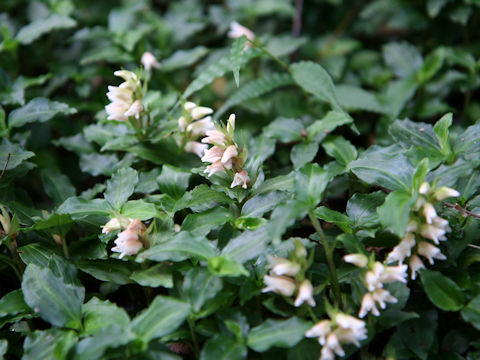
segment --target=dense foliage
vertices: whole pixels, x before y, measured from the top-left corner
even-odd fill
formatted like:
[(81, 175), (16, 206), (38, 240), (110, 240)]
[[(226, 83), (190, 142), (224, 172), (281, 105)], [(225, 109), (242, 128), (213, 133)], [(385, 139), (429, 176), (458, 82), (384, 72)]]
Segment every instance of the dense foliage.
[(322, 0), (131, 1), (55, 0), (2, 0), (0, 6), (0, 274), (0, 357), (30, 359), (332, 359), (336, 357), (406, 359), (480, 359), (480, 95), (480, 2), (476, 0), (358, 0), (354, 1)]

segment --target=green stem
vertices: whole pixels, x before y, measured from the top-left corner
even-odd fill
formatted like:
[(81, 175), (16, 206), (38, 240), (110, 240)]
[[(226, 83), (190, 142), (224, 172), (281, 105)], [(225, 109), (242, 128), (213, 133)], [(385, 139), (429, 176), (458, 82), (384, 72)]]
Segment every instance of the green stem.
[(62, 246), (64, 254), (67, 259), (70, 259), (69, 251), (68, 246), (66, 240), (66, 238), (65, 237), (61, 237), (62, 242)]
[(199, 359), (200, 354), (198, 342), (196, 335), (194, 330), (195, 322), (192, 318), (189, 317), (187, 320), (189, 327), (193, 344), (194, 348), (194, 352), (196, 360), (197, 359)]
[(329, 245), (320, 223), (317, 218), (313, 214), (310, 210), (308, 214), (310, 219), (313, 226), (320, 237), (321, 238), (325, 253), (328, 267), (331, 275), (333, 291), (336, 299), (337, 305), (342, 309), (343, 307), (340, 289), (334, 261), (333, 256), (333, 248)]
[(17, 251), (17, 247), (16, 240), (13, 239), (7, 243), (7, 247), (8, 247), (13, 259), (16, 263), (15, 267), (12, 263), (12, 267), (20, 281), (22, 281), (23, 273), (25, 269), (25, 265), (19, 256)]
[(317, 323), (319, 321), (317, 317), (313, 311), (313, 309), (309, 306), (307, 304), (307, 308), (310, 315), (314, 322)]
[(289, 73), (290, 73), (290, 70), (287, 64), (286, 64), (271, 53), (265, 48), (261, 45), (260, 44), (248, 39), (247, 39), (251, 44), (260, 49), (271, 58), (276, 62)]

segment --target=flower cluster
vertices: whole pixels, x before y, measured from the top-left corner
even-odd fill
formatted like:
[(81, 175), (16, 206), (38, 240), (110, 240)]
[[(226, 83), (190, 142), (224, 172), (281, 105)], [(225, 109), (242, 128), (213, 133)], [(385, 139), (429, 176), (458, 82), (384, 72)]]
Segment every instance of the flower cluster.
[(246, 148), (239, 148), (234, 139), (235, 119), (235, 115), (231, 114), (226, 125), (216, 126), (216, 129), (206, 131), (207, 137), (202, 139), (202, 143), (214, 145), (207, 150), (201, 160), (210, 163), (207, 167), (205, 171), (210, 176), (217, 172), (226, 171), (234, 177), (230, 188), (240, 185), (246, 189), (250, 180), (247, 172), (242, 168), (247, 156), (247, 152)]
[(208, 148), (208, 145), (197, 142), (198, 138), (206, 135), (207, 131), (214, 130), (215, 126), (210, 115), (214, 112), (212, 108), (200, 106), (192, 102), (186, 102), (183, 107), (183, 115), (178, 120), (179, 129), (183, 136), (182, 141), (185, 150), (193, 153), (200, 157), (202, 157)]
[(321, 352), (320, 360), (335, 360), (335, 354), (339, 356), (344, 356), (345, 352), (340, 344), (353, 344), (360, 348), (360, 341), (367, 338), (367, 331), (365, 326), (365, 322), (354, 317), (343, 313), (338, 312), (331, 316), (331, 320), (323, 320), (319, 322), (307, 331), (305, 336), (310, 338), (317, 337), (320, 344), (323, 346)]
[(108, 120), (127, 121), (132, 115), (135, 119), (139, 120), (144, 108), (142, 101), (142, 85), (140, 80), (135, 73), (125, 70), (114, 71), (114, 75), (120, 77), (125, 80), (125, 81), (118, 86), (108, 86), (107, 98), (112, 102), (106, 106), (105, 110), (108, 116)]
[(296, 298), (294, 302), (294, 306), (298, 307), (306, 302), (312, 307), (316, 305), (313, 295), (314, 290), (310, 280), (304, 278), (305, 271), (308, 266), (306, 258), (307, 254), (305, 249), (301, 243), (297, 242), (295, 244), (296, 249), (292, 256), (291, 260), (274, 256), (267, 255), (268, 267), (270, 270), (270, 275), (264, 275), (264, 282), (267, 286), (261, 292), (273, 292), (288, 297), (290, 297), (297, 293)]
[(363, 318), (370, 312), (376, 316), (380, 315), (377, 305), (382, 309), (385, 309), (387, 303), (395, 303), (398, 301), (395, 297), (391, 295), (389, 291), (383, 288), (383, 284), (398, 281), (406, 283), (407, 272), (407, 265), (393, 266), (386, 266), (379, 262), (369, 262), (367, 256), (360, 254), (349, 254), (344, 257), (344, 261), (351, 263), (365, 270), (364, 273), (363, 282), (368, 291), (363, 297), (361, 306), (358, 317)]
[[(147, 243), (146, 227), (139, 219), (128, 219), (128, 224), (125, 230), (119, 233), (116, 240), (114, 241), (116, 246), (111, 249), (112, 251), (121, 253), (119, 258), (121, 259), (126, 255), (133, 255), (138, 253)], [(117, 218), (113, 218), (102, 227), (102, 233), (108, 233), (112, 231), (122, 229), (124, 221)]]
[(446, 187), (441, 187), (435, 190), (425, 181), (419, 188), (419, 196), (413, 210), (413, 212), (408, 224), (406, 234), (397, 246), (388, 254), (387, 263), (397, 262), (402, 265), (407, 257), (411, 273), (411, 278), (415, 279), (419, 270), (426, 267), (419, 256), (427, 258), (430, 264), (434, 265), (434, 259), (445, 260), (446, 257), (436, 245), (447, 239), (445, 234), (451, 231), (448, 221), (440, 217), (435, 210), (434, 203), (452, 197), (456, 197), (460, 195), (459, 191)]

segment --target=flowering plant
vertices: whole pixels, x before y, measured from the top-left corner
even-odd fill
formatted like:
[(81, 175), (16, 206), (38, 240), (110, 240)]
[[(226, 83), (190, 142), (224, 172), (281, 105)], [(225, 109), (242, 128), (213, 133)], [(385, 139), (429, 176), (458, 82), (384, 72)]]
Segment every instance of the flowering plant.
[(0, 166), (0, 358), (11, 359), (321, 359), (480, 359), (480, 289), (478, 282), (480, 239), (480, 135), (478, 5), (475, 1), (358, 1), (353, 4), (336, 1), (182, 1), (178, 2), (65, 0), (31, 1), (3, 1), (0, 7)]

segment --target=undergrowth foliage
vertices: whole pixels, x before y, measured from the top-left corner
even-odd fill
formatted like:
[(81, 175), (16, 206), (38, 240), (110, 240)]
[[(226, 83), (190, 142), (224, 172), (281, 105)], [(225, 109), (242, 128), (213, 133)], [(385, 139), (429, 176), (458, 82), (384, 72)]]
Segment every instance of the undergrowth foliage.
[(336, 359), (480, 359), (480, 169), (479, 36), (479, 1), (323, 1), (126, 1), (111, 3), (88, 0), (3, 1), (0, 5), (0, 272), (0, 358), (13, 359)]

